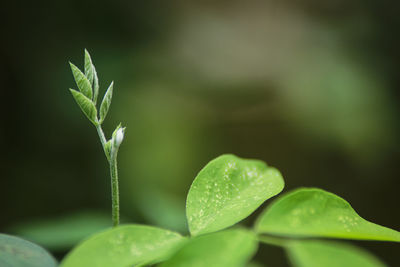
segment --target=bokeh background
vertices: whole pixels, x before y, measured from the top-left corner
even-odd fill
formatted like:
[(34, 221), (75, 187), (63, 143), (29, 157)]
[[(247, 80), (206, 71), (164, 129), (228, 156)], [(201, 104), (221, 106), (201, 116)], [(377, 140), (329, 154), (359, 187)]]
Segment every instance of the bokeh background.
[[(233, 153), (242, 157), (259, 158), (283, 172), (287, 190), (302, 186), (320, 187), (344, 197), (363, 217), (400, 231), (399, 194), (399, 62), (399, 16), (393, 0), (345, 0), (190, 1), (186, 0), (156, 1), (69, 1), (9, 1), (1, 7), (1, 110), (2, 118), (0, 136), (2, 151), (1, 155), (0, 232), (14, 233), (41, 243), (60, 257), (84, 234), (110, 225), (110, 184), (107, 164), (94, 128), (83, 115), (67, 89), (76, 87), (68, 65), (69, 60), (82, 67), (84, 47), (90, 51), (99, 76), (101, 93), (115, 80), (113, 103), (104, 127), (108, 136), (120, 121), (127, 127), (126, 137), (119, 155), (121, 198), (121, 210), (124, 222), (150, 223), (186, 233), (184, 209), (186, 193), (197, 172), (210, 160), (223, 153)], [(392, 267), (398, 265), (399, 244), (368, 242), (356, 242), (376, 254)], [(283, 252), (274, 248), (261, 246), (257, 260), (269, 262), (269, 266), (288, 266)], [(244, 221), (250, 225), (254, 217)]]

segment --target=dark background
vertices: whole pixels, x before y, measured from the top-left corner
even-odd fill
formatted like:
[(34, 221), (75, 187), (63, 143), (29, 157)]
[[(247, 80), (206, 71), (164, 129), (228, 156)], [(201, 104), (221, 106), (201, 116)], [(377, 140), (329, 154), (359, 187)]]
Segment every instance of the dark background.
[[(0, 232), (11, 232), (14, 225), (45, 218), (51, 219), (83, 211), (110, 212), (108, 167), (95, 131), (76, 105), (68, 90), (76, 87), (68, 65), (69, 60), (82, 67), (84, 47), (90, 51), (99, 75), (101, 95), (111, 81), (115, 81), (113, 104), (104, 127), (108, 136), (120, 121), (127, 127), (126, 138), (119, 154), (121, 197), (121, 210), (125, 222), (149, 223), (185, 232), (184, 206), (186, 193), (197, 172), (210, 160), (223, 153), (233, 153), (242, 157), (259, 158), (283, 172), (287, 190), (302, 186), (321, 187), (347, 199), (362, 217), (400, 231), (398, 166), (400, 161), (399, 146), (399, 15), (394, 1), (368, 1), (354, 0), (322, 1), (308, 0), (286, 1), (71, 1), (7, 1), (1, 8), (1, 125), (1, 203)], [(357, 242), (377, 255), (391, 266), (398, 264), (399, 244), (371, 242)], [(274, 248), (262, 246), (258, 254), (259, 259), (265, 258), (275, 266), (286, 266), (284, 256)]]

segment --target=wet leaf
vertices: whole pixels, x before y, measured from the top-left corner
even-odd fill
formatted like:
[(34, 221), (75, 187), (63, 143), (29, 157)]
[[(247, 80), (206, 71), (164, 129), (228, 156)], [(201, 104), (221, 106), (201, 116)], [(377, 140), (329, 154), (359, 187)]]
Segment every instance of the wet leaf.
[(154, 227), (139, 225), (124, 225), (94, 235), (77, 246), (65, 257), (61, 264), (62, 267), (83, 267), (94, 266), (99, 267), (122, 266), (142, 265), (147, 264), (156, 263), (166, 259), (182, 246), (186, 239), (177, 233)]
[(348, 202), (338, 196), (320, 189), (314, 188), (303, 188), (294, 191), (283, 196), (269, 206), (266, 210), (259, 218), (256, 224), (256, 232), (288, 236), (322, 237), (354, 239), (389, 241), (400, 242), (400, 233), (396, 231), (370, 222), (360, 217), (353, 209)]
[(200, 172), (195, 179), (188, 193), (186, 211), (190, 231), (192, 235), (196, 235), (213, 232), (223, 229), (232, 225), (247, 217), (265, 201), (282, 191), (284, 184), (282, 176), (276, 168), (268, 167), (263, 161), (242, 159), (233, 155), (223, 155), (209, 162)]
[(161, 265), (161, 267), (188, 267), (219, 267), (224, 266), (235, 267), (244, 266), (251, 258), (255, 253), (257, 249), (257, 240), (255, 234), (246, 230), (236, 229), (234, 230), (228, 230), (219, 232), (195, 237), (186, 243), (183, 248), (179, 251), (170, 259)]
[(286, 249), (290, 259), (294, 267), (372, 267), (385, 267), (386, 265), (373, 255), (365, 250), (349, 244), (327, 241), (294, 241), (289, 244)]

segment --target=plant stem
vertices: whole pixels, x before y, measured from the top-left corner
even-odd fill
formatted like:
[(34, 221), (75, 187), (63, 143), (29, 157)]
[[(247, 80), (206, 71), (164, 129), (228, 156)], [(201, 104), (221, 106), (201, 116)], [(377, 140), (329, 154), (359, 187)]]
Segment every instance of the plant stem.
[(107, 150), (106, 152), (105, 146), (106, 142), (107, 142), (103, 131), (100, 124), (99, 124), (97, 125), (96, 126), (96, 127), (101, 143), (105, 154), (107, 155)]
[(119, 190), (118, 177), (117, 162), (117, 158), (115, 154), (110, 160), (110, 171), (111, 177), (112, 197), (112, 214), (113, 226), (115, 227), (119, 225)]
[(258, 240), (261, 242), (271, 245), (281, 247), (286, 247), (287, 245), (287, 241), (286, 243), (285, 239), (270, 236), (266, 236), (264, 235), (262, 236), (258, 236)]
[(119, 225), (119, 188), (118, 179), (117, 158), (117, 149), (112, 149), (111, 154), (108, 158), (106, 148), (105, 146), (107, 142), (103, 131), (100, 124), (99, 123), (96, 127), (103, 149), (107, 158), (109, 162), (110, 168), (111, 183), (112, 203), (112, 216), (113, 226), (115, 227)]

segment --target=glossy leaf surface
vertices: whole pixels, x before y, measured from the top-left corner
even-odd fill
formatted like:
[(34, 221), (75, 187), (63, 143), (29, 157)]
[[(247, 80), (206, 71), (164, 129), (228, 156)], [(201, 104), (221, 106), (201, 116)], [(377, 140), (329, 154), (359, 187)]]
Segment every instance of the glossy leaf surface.
[(76, 90), (70, 89), (71, 92), (75, 100), (83, 112), (87, 117), (93, 124), (97, 124), (96, 119), (97, 121), (97, 110), (92, 101), (84, 95)]
[(12, 236), (3, 234), (0, 234), (0, 266), (5, 267), (56, 267), (57, 263), (55, 259), (43, 248), (35, 244), (17, 237)]
[(233, 230), (228, 230), (196, 237), (187, 242), (184, 247), (179, 251), (169, 260), (161, 265), (163, 267), (185, 267), (189, 266), (194, 267), (219, 267), (224, 266), (235, 267), (244, 266), (251, 258), (255, 253), (257, 249), (257, 240), (255, 234), (249, 231), (238, 229)]
[(187, 199), (186, 212), (190, 231), (192, 235), (196, 235), (213, 232), (223, 229), (232, 225), (247, 217), (265, 201), (282, 191), (284, 184), (282, 176), (276, 168), (268, 167), (263, 161), (242, 159), (233, 155), (223, 155), (209, 162), (199, 173), (195, 179), (189, 191)]
[(294, 267), (369, 267), (385, 267), (386, 265), (369, 252), (365, 250), (352, 245), (337, 242), (323, 241), (292, 241), (287, 248), (287, 252)]
[(371, 240), (392, 241), (400, 242), (400, 233), (394, 230), (369, 222), (358, 215), (348, 202), (338, 196), (320, 189), (312, 188), (303, 188), (294, 191), (283, 196), (269, 206), (257, 221), (256, 226), (257, 232), (279, 235), (290, 236), (322, 237)]
[(81, 71), (79, 68), (74, 65), (75, 64), (70, 63), (71, 68), (74, 78), (79, 90), (84, 95), (91, 100), (92, 98), (92, 88), (90, 82), (87, 78)]
[(141, 265), (159, 262), (167, 258), (183, 245), (186, 239), (177, 233), (154, 227), (139, 225), (124, 225), (108, 230), (95, 235), (84, 241), (72, 250), (60, 264), (64, 267), (85, 267), (92, 266), (101, 267)]

